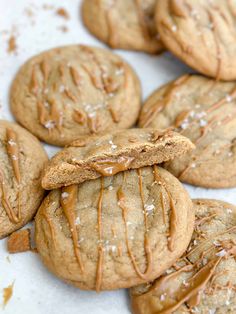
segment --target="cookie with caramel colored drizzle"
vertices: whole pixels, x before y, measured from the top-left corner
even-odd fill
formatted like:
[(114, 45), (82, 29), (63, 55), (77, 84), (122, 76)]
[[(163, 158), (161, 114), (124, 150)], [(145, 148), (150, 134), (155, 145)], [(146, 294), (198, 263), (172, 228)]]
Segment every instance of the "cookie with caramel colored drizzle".
[(236, 309), (236, 207), (230, 204), (221, 201), (211, 200), (194, 200), (194, 206), (196, 215), (195, 228), (192, 239), (188, 248), (183, 257), (154, 282), (139, 286), (131, 289), (132, 314), (169, 314), (198, 313), (202, 314), (213, 313), (235, 313)]
[(44, 263), (53, 273), (65, 281), (83, 289), (101, 291), (129, 287), (152, 280), (158, 276), (169, 267), (181, 256), (188, 246), (193, 231), (194, 213), (191, 200), (179, 181), (166, 170), (155, 166), (123, 171), (112, 176), (86, 181), (78, 185), (74, 185), (51, 191), (42, 204), (36, 216), (36, 245)]
[(183, 154), (190, 150), (195, 146), (186, 138), (172, 131), (168, 130), (161, 131), (156, 129), (130, 129), (114, 132), (106, 135), (87, 138), (87, 142), (79, 140), (74, 142), (68, 147), (64, 149), (54, 156), (47, 167), (45, 169), (42, 181), (42, 186), (46, 189), (54, 189), (63, 186), (80, 183), (86, 180), (94, 179), (103, 176), (111, 176), (119, 172), (129, 169), (136, 169), (145, 166), (161, 163)]
[(235, 55), (236, 49), (236, 45), (235, 41), (236, 33), (235, 25), (236, 21), (236, 2), (233, 0), (215, 0), (211, 1), (203, 0), (165, 0), (167, 1), (158, 0), (156, 8), (156, 24), (162, 41), (167, 48), (184, 62), (201, 73), (219, 80), (231, 81), (236, 79), (236, 59)]
[(128, 128), (135, 124), (139, 114), (141, 94), (139, 81), (135, 73), (128, 64), (118, 56), (104, 49), (80, 45), (73, 45), (49, 50), (33, 57), (22, 66), (13, 82), (10, 95), (11, 109), (18, 122), (39, 138), (47, 143), (62, 146), (66, 145), (79, 137), (86, 137), (91, 134), (99, 134), (113, 130)]
[(82, 6), (82, 16), (85, 25), (92, 34), (113, 48), (117, 48), (142, 51), (149, 53), (156, 53), (161, 51), (165, 48), (159, 38), (154, 19), (156, 0), (84, 0)]
[(39, 206), (44, 195), (44, 192), (41, 186), (41, 176), (42, 170), (47, 161), (47, 155), (38, 140), (27, 131), (14, 123), (0, 120), (0, 144), (1, 148), (0, 165), (0, 238), (4, 237), (23, 226), (29, 221), (31, 220)]
[(187, 137), (195, 144), (196, 148), (187, 154), (167, 163), (165, 167), (182, 181), (195, 185), (212, 188), (223, 188), (236, 186), (236, 86), (235, 82), (217, 82), (199, 75), (184, 75), (162, 87), (155, 91), (147, 100), (141, 112), (139, 120), (139, 127), (146, 127), (170, 128)]

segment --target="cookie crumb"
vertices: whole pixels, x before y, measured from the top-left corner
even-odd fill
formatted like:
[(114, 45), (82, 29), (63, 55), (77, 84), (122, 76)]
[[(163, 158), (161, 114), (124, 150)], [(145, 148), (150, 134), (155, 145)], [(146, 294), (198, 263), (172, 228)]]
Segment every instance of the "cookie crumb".
[(5, 307), (11, 298), (13, 294), (14, 281), (12, 284), (7, 287), (3, 289), (3, 306)]
[(25, 229), (17, 232), (13, 232), (9, 237), (7, 243), (7, 248), (9, 253), (12, 254), (21, 252), (30, 251), (31, 250), (30, 237), (30, 229)]
[(7, 51), (9, 54), (14, 53), (16, 53), (17, 50), (16, 37), (13, 35), (12, 34), (8, 40), (8, 46)]
[(59, 8), (56, 10), (56, 14), (61, 17), (67, 20), (70, 18), (69, 13), (63, 8)]
[(64, 33), (68, 32), (69, 30), (67, 26), (63, 25), (62, 25), (58, 27), (58, 31), (59, 30)]

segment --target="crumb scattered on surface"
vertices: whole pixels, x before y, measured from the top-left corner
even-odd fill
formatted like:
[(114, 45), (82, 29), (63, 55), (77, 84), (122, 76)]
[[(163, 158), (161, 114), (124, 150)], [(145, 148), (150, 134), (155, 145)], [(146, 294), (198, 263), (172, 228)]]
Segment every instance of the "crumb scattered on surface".
[(17, 49), (16, 39), (15, 35), (11, 35), (9, 39), (8, 40), (8, 45), (7, 52), (10, 53), (16, 53)]
[(69, 31), (68, 27), (64, 25), (60, 26), (59, 25), (58, 30), (59, 30), (64, 33)]
[(61, 17), (68, 20), (70, 17), (68, 12), (63, 8), (59, 8), (56, 10), (56, 14)]
[(17, 232), (14, 232), (9, 236), (7, 244), (8, 252), (12, 254), (15, 253), (23, 252), (31, 250), (30, 237), (30, 229), (25, 229)]
[(3, 306), (5, 307), (11, 298), (13, 294), (14, 281), (12, 284), (7, 287), (3, 289)]

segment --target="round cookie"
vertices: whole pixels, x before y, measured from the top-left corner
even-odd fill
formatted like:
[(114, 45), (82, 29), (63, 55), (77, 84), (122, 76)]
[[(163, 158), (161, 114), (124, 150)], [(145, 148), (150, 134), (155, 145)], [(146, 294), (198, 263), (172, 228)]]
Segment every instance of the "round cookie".
[(189, 313), (210, 314), (214, 313), (221, 314), (233, 314), (236, 310), (236, 263), (235, 259), (236, 255), (236, 207), (230, 204), (221, 201), (211, 200), (195, 200), (194, 205), (196, 212), (196, 217), (195, 230), (189, 247), (181, 259), (161, 277), (152, 283), (145, 284), (131, 289), (132, 314), (185, 314)]
[(82, 15), (84, 23), (91, 33), (104, 42), (113, 48), (117, 48), (142, 51), (150, 53), (154, 53), (162, 51), (165, 48), (159, 38), (156, 27), (154, 17), (156, 0), (95, 0), (84, 0), (82, 7)]
[(190, 139), (195, 144), (196, 149), (166, 164), (167, 169), (170, 171), (182, 181), (195, 185), (212, 188), (223, 188), (236, 186), (236, 86), (234, 82), (217, 82), (201, 76), (195, 75), (184, 75), (176, 80), (167, 84), (156, 91), (148, 98), (142, 110), (139, 121), (139, 127), (167, 128), (170, 127), (174, 129)]
[(102, 176), (111, 176), (119, 172), (129, 169), (136, 169), (145, 166), (162, 163), (165, 161), (172, 159), (185, 153), (194, 148), (194, 145), (186, 138), (172, 131), (168, 130), (161, 131), (156, 129), (129, 129), (127, 130), (121, 130), (101, 136), (93, 136), (86, 139), (87, 142), (79, 140), (71, 143), (69, 147), (65, 148), (56, 154), (51, 160), (43, 173), (42, 182), (42, 187), (49, 190), (78, 183), (88, 180), (95, 179)]
[(77, 45), (55, 48), (35, 56), (24, 64), (19, 71), (12, 85), (10, 96), (11, 104), (11, 109), (18, 122), (43, 141), (53, 145), (63, 146), (80, 137), (86, 137), (90, 134), (101, 133), (116, 129), (123, 129), (131, 127), (136, 121), (139, 113), (141, 93), (139, 80), (129, 65), (116, 55), (104, 49)]
[(165, 0), (167, 1), (158, 0), (156, 8), (156, 24), (162, 40), (165, 46), (174, 54), (191, 67), (205, 75), (218, 79), (229, 81), (236, 79), (236, 45), (235, 40), (236, 32), (235, 28), (236, 16), (236, 2), (231, 0), (227, 1), (217, 0), (212, 1), (200, 0)]
[(0, 161), (0, 239), (4, 237), (23, 226), (32, 219), (41, 202), (44, 195), (44, 191), (41, 186), (41, 172), (48, 159), (46, 154), (43, 148), (37, 139), (27, 131), (16, 124), (6, 121), (0, 120), (0, 151), (1, 149)]
[(103, 177), (60, 189), (51, 191), (42, 204), (36, 216), (36, 243), (38, 251), (45, 265), (56, 275), (65, 281), (82, 289), (99, 291), (130, 287), (154, 279), (174, 263), (176, 259), (182, 255), (189, 243), (193, 231), (194, 213), (191, 200), (181, 183), (165, 169), (154, 166), (125, 171), (110, 177)]

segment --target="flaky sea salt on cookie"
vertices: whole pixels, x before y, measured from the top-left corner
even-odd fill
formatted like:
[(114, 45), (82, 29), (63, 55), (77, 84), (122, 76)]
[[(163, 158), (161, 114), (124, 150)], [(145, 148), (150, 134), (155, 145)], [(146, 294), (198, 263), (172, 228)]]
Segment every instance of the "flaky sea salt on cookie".
[(155, 23), (154, 19), (156, 0), (95, 0), (84, 0), (82, 6), (82, 15), (85, 26), (89, 29), (90, 32), (113, 48), (117, 48), (142, 51), (150, 53), (154, 53), (162, 51), (164, 47), (160, 40)]
[(0, 120), (0, 144), (1, 148), (0, 161), (0, 238), (4, 237), (23, 226), (32, 219), (41, 202), (44, 195), (44, 191), (41, 186), (41, 176), (43, 168), (47, 162), (48, 159), (45, 151), (37, 139), (27, 131), (16, 124), (6, 121)]
[(47, 143), (62, 146), (66, 145), (80, 136), (86, 137), (91, 134), (97, 134), (117, 129), (123, 129), (128, 128), (135, 124), (139, 113), (141, 94), (139, 80), (131, 67), (118, 56), (104, 49), (80, 45), (72, 45), (53, 49), (35, 56), (25, 63), (19, 71), (12, 85), (10, 96), (11, 110), (18, 122), (39, 138)]
[(152, 280), (160, 275), (176, 261), (183, 253), (188, 245), (193, 231), (194, 213), (191, 200), (181, 183), (166, 170), (156, 166), (123, 171), (112, 176), (86, 181), (78, 185), (74, 185), (51, 191), (42, 204), (36, 218), (36, 243), (38, 251), (45, 265), (57, 276), (69, 283), (86, 290), (108, 290), (129, 287)]
[(236, 20), (236, 2), (233, 0), (213, 0), (209, 1), (203, 0), (158, 0), (156, 8), (156, 24), (162, 41), (167, 48), (184, 62), (201, 73), (214, 78), (229, 81), (236, 79), (236, 44), (235, 40), (236, 32), (235, 24)]
[(119, 172), (129, 169), (136, 169), (145, 166), (161, 163), (183, 154), (195, 147), (188, 139), (172, 131), (168, 130), (161, 131), (156, 129), (130, 129), (115, 132), (105, 135), (88, 138), (87, 142), (79, 140), (74, 142), (68, 147), (59, 152), (50, 162), (44, 172), (42, 182), (42, 186), (46, 189), (52, 189), (73, 184), (77, 184), (87, 180), (94, 179), (103, 176), (111, 176)]
[(152, 283), (145, 284), (131, 289), (132, 314), (181, 314), (187, 313), (212, 314), (214, 313), (221, 314), (227, 313), (232, 314), (236, 312), (236, 263), (235, 259), (236, 255), (236, 207), (230, 204), (221, 201), (211, 200), (195, 200), (194, 205), (196, 212), (195, 230), (189, 247), (181, 259), (171, 268), (167, 270), (165, 274)]
[(174, 159), (166, 164), (167, 169), (184, 182), (199, 186), (214, 188), (223, 188), (236, 186), (236, 87), (235, 82), (218, 82), (199, 75), (184, 75), (173, 81), (158, 89), (148, 98), (141, 111), (139, 122), (139, 127), (146, 127), (171, 128), (190, 139), (195, 144), (196, 148), (189, 153)]

